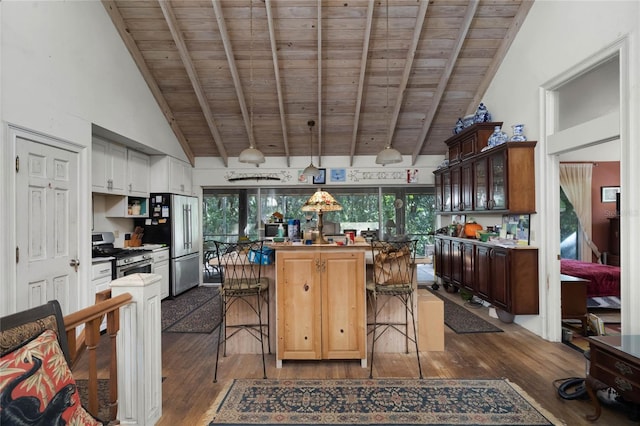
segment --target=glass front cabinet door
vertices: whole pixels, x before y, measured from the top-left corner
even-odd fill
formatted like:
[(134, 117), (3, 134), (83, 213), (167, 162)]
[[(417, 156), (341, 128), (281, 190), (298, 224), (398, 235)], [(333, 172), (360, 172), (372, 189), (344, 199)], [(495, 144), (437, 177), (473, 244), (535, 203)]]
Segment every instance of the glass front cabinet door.
[(505, 151), (503, 151), (489, 157), (488, 158), (490, 195), (489, 200), (489, 209), (494, 210), (503, 210), (507, 208), (506, 189), (506, 170)]

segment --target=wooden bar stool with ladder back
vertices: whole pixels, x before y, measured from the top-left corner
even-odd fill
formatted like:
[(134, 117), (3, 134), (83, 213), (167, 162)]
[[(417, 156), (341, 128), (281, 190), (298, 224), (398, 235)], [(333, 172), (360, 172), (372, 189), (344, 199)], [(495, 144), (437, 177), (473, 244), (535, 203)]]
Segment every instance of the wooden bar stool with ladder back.
[[(263, 368), (263, 378), (266, 378), (265, 342), (271, 354), (269, 331), (269, 288), (270, 280), (262, 275), (262, 266), (266, 259), (268, 249), (264, 245), (263, 241), (249, 241), (227, 242), (215, 241), (218, 266), (220, 272), (221, 322), (219, 328), (214, 377), (214, 382), (217, 382), (217, 377), (220, 349), (223, 345), (223, 352), (226, 357), (227, 341), (240, 332), (245, 331), (260, 342)], [(229, 321), (229, 314), (234, 307), (255, 314), (255, 318), (247, 322), (238, 323)], [(263, 320), (263, 307), (266, 307), (266, 321)], [(242, 303), (244, 306), (235, 306)]]

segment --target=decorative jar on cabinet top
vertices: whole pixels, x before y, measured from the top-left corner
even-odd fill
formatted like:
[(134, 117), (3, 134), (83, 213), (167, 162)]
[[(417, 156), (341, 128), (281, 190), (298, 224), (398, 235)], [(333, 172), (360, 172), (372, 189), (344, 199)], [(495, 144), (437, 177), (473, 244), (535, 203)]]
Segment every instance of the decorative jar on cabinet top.
[(521, 142), (523, 142), (527, 140), (527, 139), (523, 132), (524, 126), (523, 124), (517, 124), (512, 126), (513, 130), (513, 135), (510, 139), (510, 141)]
[(495, 126), (494, 131), (490, 136), (488, 140), (488, 145), (489, 147), (493, 147), (501, 144), (506, 142), (508, 139), (508, 135), (504, 132), (501, 130), (501, 126)]

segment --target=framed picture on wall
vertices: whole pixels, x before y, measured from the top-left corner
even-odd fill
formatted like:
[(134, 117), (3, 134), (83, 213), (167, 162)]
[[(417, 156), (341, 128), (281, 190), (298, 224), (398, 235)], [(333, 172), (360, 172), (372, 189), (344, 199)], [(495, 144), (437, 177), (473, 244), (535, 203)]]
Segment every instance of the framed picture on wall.
[(617, 194), (621, 191), (619, 186), (604, 186), (602, 187), (601, 188), (601, 201), (602, 203), (609, 202), (616, 202), (616, 198)]
[(313, 183), (316, 184), (325, 184), (326, 182), (326, 169), (324, 168), (320, 168), (319, 170), (320, 172), (318, 176), (314, 176), (313, 179)]

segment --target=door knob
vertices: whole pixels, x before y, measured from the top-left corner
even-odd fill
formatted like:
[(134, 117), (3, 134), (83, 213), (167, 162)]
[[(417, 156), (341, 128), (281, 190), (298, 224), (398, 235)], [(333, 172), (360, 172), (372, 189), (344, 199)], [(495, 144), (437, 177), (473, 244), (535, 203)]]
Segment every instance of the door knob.
[(79, 264), (80, 266), (80, 261), (77, 259), (71, 259), (69, 265), (73, 267), (77, 273), (78, 269)]

